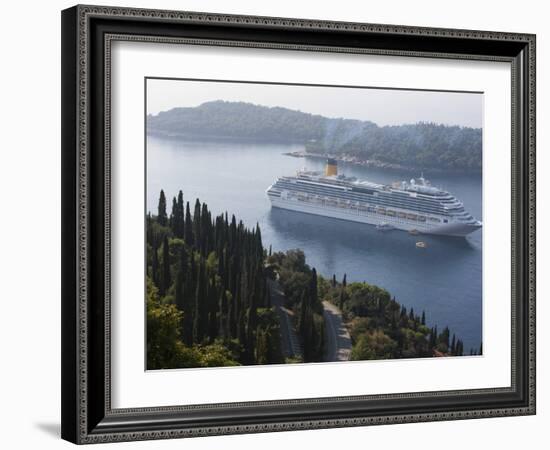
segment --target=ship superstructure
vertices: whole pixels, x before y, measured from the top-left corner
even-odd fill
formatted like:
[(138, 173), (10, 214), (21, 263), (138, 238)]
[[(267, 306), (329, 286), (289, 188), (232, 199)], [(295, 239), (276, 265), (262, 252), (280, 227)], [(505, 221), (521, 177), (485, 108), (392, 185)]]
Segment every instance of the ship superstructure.
[(337, 161), (329, 159), (324, 173), (301, 170), (294, 176), (281, 176), (266, 191), (273, 207), (380, 226), (391, 227), (402, 230), (433, 234), (455, 236), (464, 236), (481, 228), (482, 224), (466, 211), (463, 204), (450, 193), (432, 186), (423, 176), (417, 179), (397, 182), (390, 185), (383, 185), (337, 174)]

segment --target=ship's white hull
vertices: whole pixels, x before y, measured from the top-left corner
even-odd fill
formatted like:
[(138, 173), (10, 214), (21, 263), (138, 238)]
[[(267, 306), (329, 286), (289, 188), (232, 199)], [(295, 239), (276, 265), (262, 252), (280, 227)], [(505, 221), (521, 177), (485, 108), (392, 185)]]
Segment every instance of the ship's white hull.
[(368, 224), (373, 225), (380, 225), (387, 224), (392, 226), (397, 229), (407, 231), (416, 230), (421, 233), (428, 234), (451, 236), (463, 237), (481, 228), (481, 223), (471, 224), (456, 223), (440, 224), (433, 224), (415, 222), (399, 218), (360, 211), (356, 209), (348, 208), (331, 207), (323, 205), (313, 205), (307, 202), (271, 197), (270, 198), (273, 207), (305, 213)]

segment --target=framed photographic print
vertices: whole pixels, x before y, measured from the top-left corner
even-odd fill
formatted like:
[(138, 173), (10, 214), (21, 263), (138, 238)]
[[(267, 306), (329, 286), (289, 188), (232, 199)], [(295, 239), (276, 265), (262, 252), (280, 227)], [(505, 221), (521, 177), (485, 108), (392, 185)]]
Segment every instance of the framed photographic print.
[(62, 184), (63, 188), (62, 393), (62, 437), (76, 443), (86, 443), (535, 414), (535, 35), (89, 6), (76, 6), (62, 12)]

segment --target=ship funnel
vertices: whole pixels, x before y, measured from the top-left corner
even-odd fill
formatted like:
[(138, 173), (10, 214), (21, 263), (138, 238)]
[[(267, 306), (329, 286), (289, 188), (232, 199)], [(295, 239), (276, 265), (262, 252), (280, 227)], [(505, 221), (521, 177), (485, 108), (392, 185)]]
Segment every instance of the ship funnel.
[(327, 161), (325, 171), (325, 176), (336, 176), (337, 174), (337, 162), (335, 159), (329, 158)]

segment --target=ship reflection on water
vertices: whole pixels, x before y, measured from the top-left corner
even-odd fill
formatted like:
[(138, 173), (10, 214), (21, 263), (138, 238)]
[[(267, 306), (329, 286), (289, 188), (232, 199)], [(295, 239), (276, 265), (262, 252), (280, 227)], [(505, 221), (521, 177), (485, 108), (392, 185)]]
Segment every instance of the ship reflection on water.
[[(276, 208), (272, 208), (268, 216), (269, 223), (286, 241), (307, 242), (326, 249), (327, 253), (331, 254), (343, 248), (356, 252), (366, 252), (371, 257), (380, 257), (386, 259), (389, 253), (393, 258), (408, 259), (412, 262), (417, 259), (425, 260), (427, 256), (430, 262), (437, 264), (442, 260), (447, 261), (451, 254), (454, 259), (472, 252), (479, 251), (479, 244), (472, 242), (467, 238), (431, 235), (425, 234), (413, 235), (401, 230), (382, 231), (372, 225), (336, 219)], [(429, 254), (415, 251), (415, 243), (420, 237), (425, 242), (429, 245)]]

